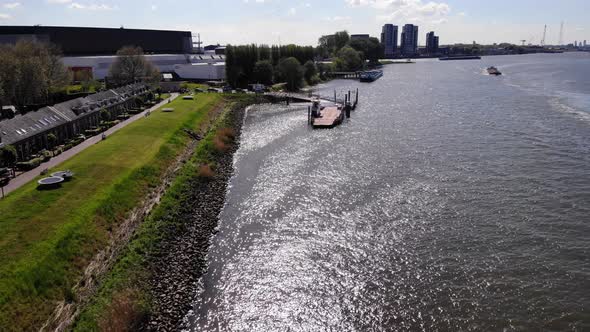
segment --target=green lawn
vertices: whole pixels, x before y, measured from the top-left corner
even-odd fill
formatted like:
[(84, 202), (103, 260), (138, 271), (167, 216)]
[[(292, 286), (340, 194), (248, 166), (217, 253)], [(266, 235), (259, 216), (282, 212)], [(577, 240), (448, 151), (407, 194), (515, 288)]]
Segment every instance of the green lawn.
[(184, 218), (178, 218), (179, 209), (192, 203), (187, 202), (190, 192), (195, 189), (190, 184), (197, 178), (204, 182), (209, 180), (201, 175), (200, 167), (206, 164), (216, 168), (216, 159), (225, 153), (216, 149), (214, 142), (220, 134), (220, 129), (230, 127), (230, 112), (234, 103), (229, 103), (221, 116), (217, 119), (208, 133), (199, 143), (192, 157), (185, 163), (159, 204), (145, 221), (138, 229), (134, 238), (122, 253), (111, 271), (107, 274), (96, 295), (89, 304), (81, 313), (73, 327), (73, 331), (85, 332), (111, 330), (138, 330), (144, 318), (151, 315), (152, 306), (150, 288), (151, 272), (149, 268), (149, 258), (168, 235), (169, 230), (183, 226)]
[(171, 113), (154, 112), (147, 118), (140, 119), (60, 165), (58, 169), (70, 169), (76, 174), (73, 180), (64, 184), (60, 189), (49, 191), (37, 191), (35, 182), (30, 183), (9, 195), (6, 199), (0, 201), (0, 313), (0, 330), (25, 330), (38, 329), (52, 311), (56, 301), (71, 297), (71, 287), (89, 260), (108, 240), (109, 233), (141, 199), (144, 194), (159, 184), (161, 174), (186, 144), (188, 138), (181, 130), (185, 127), (196, 128), (209, 119), (209, 111), (222, 100), (219, 95), (213, 94), (199, 95), (195, 100), (177, 100), (164, 106), (176, 109)]

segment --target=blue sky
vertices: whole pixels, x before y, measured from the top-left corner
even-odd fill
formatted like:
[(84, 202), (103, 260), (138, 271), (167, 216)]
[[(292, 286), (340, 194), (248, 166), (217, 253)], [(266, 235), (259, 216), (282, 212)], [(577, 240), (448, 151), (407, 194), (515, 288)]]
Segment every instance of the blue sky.
[(393, 23), (401, 26), (407, 22), (420, 25), (420, 44), (424, 44), (425, 33), (434, 29), (440, 37), (441, 44), (476, 41), (480, 43), (507, 42), (519, 43), (522, 39), (539, 44), (543, 31), (543, 25), (548, 24), (547, 43), (558, 43), (560, 22), (565, 21), (564, 41), (590, 39), (590, 0), (379, 0), (171, 0), (0, 0), (0, 25), (45, 25), (110, 27), (180, 29), (200, 33), (204, 43), (279, 43), (294, 43), (315, 45), (320, 35), (346, 29), (351, 33), (368, 33), (378, 37), (382, 23)]

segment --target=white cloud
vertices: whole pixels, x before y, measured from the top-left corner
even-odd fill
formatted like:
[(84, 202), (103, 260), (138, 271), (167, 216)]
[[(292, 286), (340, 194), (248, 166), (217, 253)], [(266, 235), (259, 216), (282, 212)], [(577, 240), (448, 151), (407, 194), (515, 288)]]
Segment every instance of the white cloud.
[(10, 15), (2, 13), (0, 13), (0, 21), (4, 20), (8, 20), (12, 18)]
[(65, 4), (70, 3), (73, 1), (71, 0), (47, 0), (48, 3), (59, 4)]
[(296, 15), (297, 11), (296, 8), (293, 7), (289, 9), (288, 14), (289, 16), (293, 16)]
[(101, 11), (108, 11), (117, 9), (117, 7), (110, 6), (105, 4), (94, 4), (86, 5), (75, 2), (72, 2), (67, 8), (79, 10)]
[(14, 3), (7, 3), (3, 4), (3, 7), (7, 9), (15, 9), (21, 6), (21, 3), (17, 2), (12, 2)]
[(368, 6), (378, 10), (377, 20), (390, 22), (401, 21), (419, 23), (423, 22), (434, 23), (442, 23), (451, 11), (451, 7), (446, 2), (436, 2), (432, 1), (426, 2), (422, 0), (344, 0), (348, 5), (353, 7)]
[(158, 5), (151, 5), (151, 9), (152, 11), (156, 11), (158, 7), (156, 6)]
[(351, 19), (351, 17), (349, 16), (331, 16), (333, 17), (328, 17), (324, 18), (324, 20), (333, 22), (342, 21), (350, 21)]

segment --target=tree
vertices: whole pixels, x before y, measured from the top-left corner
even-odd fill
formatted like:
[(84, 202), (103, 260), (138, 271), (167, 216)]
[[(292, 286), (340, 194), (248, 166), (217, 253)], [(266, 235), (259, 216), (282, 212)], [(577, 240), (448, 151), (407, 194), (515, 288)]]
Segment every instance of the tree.
[(379, 59), (383, 57), (383, 47), (380, 42), (377, 38), (372, 37), (367, 40), (363, 39), (357, 39), (349, 41), (349, 46), (356, 50), (356, 51), (361, 52), (362, 56), (365, 60), (369, 60), (370, 63), (374, 64), (378, 63)]
[(160, 81), (160, 72), (150, 61), (145, 58), (143, 51), (140, 47), (127, 46), (120, 49), (117, 53), (117, 58), (109, 70), (109, 75), (112, 82), (116, 85), (120, 86), (134, 83), (139, 81), (149, 83), (155, 85)]
[(5, 45), (0, 47), (0, 86), (4, 93), (3, 102), (20, 106), (49, 102), (53, 92), (60, 90), (70, 81), (69, 73), (61, 61), (61, 53), (55, 45), (30, 41), (22, 40), (13, 45)]
[(110, 121), (111, 117), (109, 111), (108, 111), (105, 109), (101, 109), (99, 115), (101, 120), (105, 122), (106, 122)]
[(1, 164), (5, 166), (11, 167), (16, 163), (17, 159), (17, 153), (15, 148), (11, 145), (7, 145), (1, 148), (0, 149), (0, 164)]
[(271, 85), (273, 82), (273, 73), (274, 69), (272, 63), (268, 60), (261, 61), (257, 61), (254, 67), (253, 74), (254, 80), (258, 83), (267, 85)]
[(335, 42), (335, 47), (336, 47), (335, 51), (337, 52), (343, 48), (343, 47), (349, 43), (350, 39), (350, 37), (347, 31), (339, 31), (341, 32), (337, 32), (334, 34)]
[(310, 85), (313, 83), (312, 81), (314, 77), (317, 73), (317, 69), (315, 64), (312, 60), (308, 61), (304, 64), (304, 77), (307, 83)]
[(319, 38), (318, 43), (318, 55), (323, 58), (326, 58), (334, 55), (350, 41), (350, 37), (347, 31), (341, 31), (331, 35), (326, 35)]
[(303, 71), (300, 63), (297, 59), (293, 57), (288, 58), (284, 59), (279, 63), (279, 69), (281, 76), (286, 83), (287, 90), (291, 91), (295, 91), (302, 87), (303, 79)]
[(51, 133), (47, 135), (47, 141), (49, 149), (53, 149), (57, 143), (58, 140), (56, 135), (52, 133)]
[(332, 70), (333, 64), (329, 63), (324, 63), (320, 62), (316, 65), (319, 76), (319, 78), (322, 80), (326, 80), (333, 70), (333, 68)]
[(363, 64), (359, 52), (355, 50), (349, 46), (344, 46), (338, 53), (336, 61), (336, 66), (338, 70), (345, 71), (355, 71), (361, 69)]

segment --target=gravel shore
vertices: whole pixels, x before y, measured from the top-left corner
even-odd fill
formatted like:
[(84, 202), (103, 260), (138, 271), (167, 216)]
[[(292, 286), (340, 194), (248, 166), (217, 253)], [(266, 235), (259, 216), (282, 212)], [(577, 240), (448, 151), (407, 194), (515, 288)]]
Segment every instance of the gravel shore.
[(239, 140), (245, 111), (241, 109), (232, 111), (229, 116), (230, 125), (235, 131), (235, 139), (226, 153), (218, 157), (214, 177), (206, 180), (196, 177), (190, 181), (188, 192), (180, 205), (172, 213), (175, 221), (165, 231), (165, 239), (151, 259), (151, 268), (153, 277), (151, 281), (151, 291), (153, 307), (152, 314), (146, 328), (151, 331), (177, 331), (181, 329), (181, 325), (184, 317), (192, 307), (197, 291), (197, 283), (202, 275), (206, 272), (206, 257), (211, 237), (214, 233), (218, 223), (219, 215), (223, 207), (228, 183), (233, 173), (233, 156), (239, 145)]

